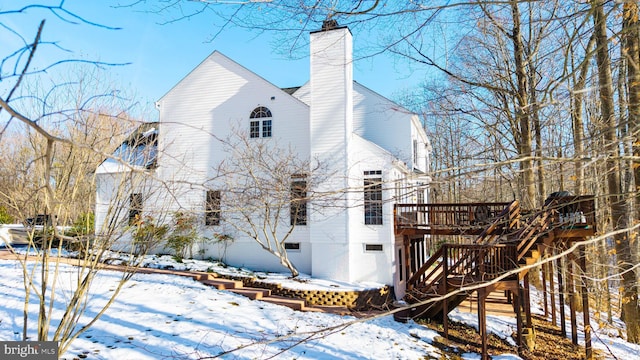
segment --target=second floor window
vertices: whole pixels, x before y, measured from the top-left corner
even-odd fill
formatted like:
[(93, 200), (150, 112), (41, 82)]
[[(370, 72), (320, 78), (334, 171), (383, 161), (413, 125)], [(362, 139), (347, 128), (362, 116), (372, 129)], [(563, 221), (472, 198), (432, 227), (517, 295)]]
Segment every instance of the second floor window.
[(251, 112), (250, 117), (250, 138), (268, 137), (272, 137), (272, 114), (270, 110), (265, 107), (261, 106), (256, 108)]

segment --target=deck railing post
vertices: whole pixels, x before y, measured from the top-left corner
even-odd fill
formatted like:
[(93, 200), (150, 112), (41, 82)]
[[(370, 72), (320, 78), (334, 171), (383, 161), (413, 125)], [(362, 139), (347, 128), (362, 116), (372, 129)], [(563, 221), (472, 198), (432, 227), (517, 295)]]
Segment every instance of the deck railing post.
[(483, 280), (485, 280), (483, 278), (486, 273), (486, 268), (483, 260), (485, 257), (485, 251), (486, 251), (484, 246), (483, 246), (479, 249), (478, 256), (475, 261), (477, 265), (473, 267), (480, 269), (479, 270), (479, 272), (475, 274), (474, 275)]
[[(411, 279), (413, 275), (411, 271), (410, 258), (410, 246), (409, 241), (410, 243), (409, 236), (407, 235), (403, 235), (404, 258), (404, 266), (405, 264), (403, 271), (405, 271), (405, 275), (407, 279)], [(412, 290), (414, 284), (408, 281), (407, 280), (406, 290)]]

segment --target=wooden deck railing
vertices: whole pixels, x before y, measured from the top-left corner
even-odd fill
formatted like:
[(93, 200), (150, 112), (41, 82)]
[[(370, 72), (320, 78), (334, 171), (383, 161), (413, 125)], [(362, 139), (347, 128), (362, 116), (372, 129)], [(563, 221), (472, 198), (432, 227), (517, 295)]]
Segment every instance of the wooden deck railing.
[(466, 244), (445, 244), (444, 254), (446, 263), (450, 264), (448, 271), (450, 276), (468, 277), (474, 281), (485, 281), (494, 279), (507, 272), (518, 268), (517, 259), (517, 246), (512, 244), (474, 245)]
[(466, 228), (484, 228), (493, 222), (510, 203), (506, 202), (498, 203), (471, 203), (455, 204), (451, 203), (435, 204), (395, 204), (395, 219), (397, 228), (420, 228), (426, 230), (451, 230), (453, 231)]
[(429, 289), (445, 278), (457, 277), (464, 278), (466, 282), (475, 282), (492, 280), (518, 267), (517, 260), (517, 244), (497, 244), (487, 245), (465, 244), (445, 244), (427, 261), (424, 266), (407, 281), (407, 289), (411, 290), (421, 282), (420, 288)]

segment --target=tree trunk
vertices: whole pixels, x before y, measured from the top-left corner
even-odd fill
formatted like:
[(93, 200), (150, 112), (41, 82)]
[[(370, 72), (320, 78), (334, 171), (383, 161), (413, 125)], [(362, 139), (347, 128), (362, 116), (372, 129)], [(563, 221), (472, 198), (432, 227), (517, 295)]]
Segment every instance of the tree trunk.
[[(574, 156), (576, 157), (575, 168), (574, 190), (577, 195), (583, 195), (585, 191), (584, 188), (584, 179), (585, 173), (583, 163), (581, 159), (585, 157), (584, 140), (583, 100), (584, 96), (583, 92), (585, 88), (589, 66), (589, 61), (585, 58), (582, 62), (579, 68), (579, 74), (578, 78), (575, 82), (572, 94), (572, 103), (571, 112), (574, 147)], [(595, 39), (592, 35), (585, 50), (585, 54), (589, 54), (592, 50)]]
[[(607, 156), (607, 171), (606, 175), (608, 196), (610, 205), (612, 225), (614, 230), (626, 229), (628, 225), (626, 210), (625, 197), (621, 195), (621, 184), (619, 164), (617, 160), (619, 156), (618, 143), (616, 137), (617, 124), (614, 112), (614, 99), (610, 57), (609, 58), (606, 22), (606, 18), (603, 7), (605, 2), (601, 0), (592, 0), (592, 5), (594, 20), (594, 33), (596, 40), (596, 59), (598, 71), (598, 82), (600, 97), (601, 114), (604, 127), (604, 149)], [(640, 344), (640, 320), (637, 303), (636, 275), (631, 269), (631, 253), (628, 239), (625, 233), (619, 233), (614, 236), (617, 264), (617, 270), (622, 273), (622, 279), (621, 296), (623, 300), (623, 320), (627, 327), (627, 341)]]
[(512, 39), (514, 50), (515, 71), (517, 80), (516, 107), (516, 117), (519, 128), (520, 139), (517, 141), (519, 149), (519, 155), (522, 159), (520, 164), (520, 168), (522, 172), (522, 181), (524, 189), (523, 203), (527, 208), (532, 209), (536, 207), (535, 180), (533, 165), (531, 158), (532, 152), (532, 137), (530, 127), (530, 108), (528, 98), (527, 73), (526, 69), (527, 65), (524, 50), (524, 45), (521, 33), (520, 14), (518, 1), (510, 1), (513, 20), (513, 26)]
[[(640, 47), (639, 42), (640, 34), (638, 18), (639, 14), (638, 9), (638, 3), (629, 1), (624, 3), (623, 8), (623, 54), (625, 58), (627, 66), (628, 100), (628, 122), (629, 128), (632, 132), (633, 139), (632, 148), (634, 157), (640, 156)], [(640, 161), (635, 160), (633, 165), (635, 182), (635, 186), (632, 190), (635, 194), (636, 214), (634, 214), (636, 219), (640, 219), (640, 191), (637, 190), (640, 186)]]

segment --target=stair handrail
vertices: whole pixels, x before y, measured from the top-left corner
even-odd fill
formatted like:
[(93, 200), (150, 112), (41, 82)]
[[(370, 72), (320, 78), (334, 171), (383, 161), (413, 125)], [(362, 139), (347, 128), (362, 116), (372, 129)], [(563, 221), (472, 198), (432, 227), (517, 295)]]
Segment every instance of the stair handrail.
[(550, 206), (555, 202), (556, 198), (547, 198), (541, 210), (537, 211), (534, 216), (529, 219), (516, 233), (514, 237), (517, 241), (518, 245), (517, 249), (518, 253), (518, 260), (521, 260), (535, 243), (541, 234), (543, 234), (549, 227), (553, 221), (555, 209)]
[(487, 228), (485, 228), (475, 241), (476, 244), (483, 244), (494, 243), (490, 239), (495, 239), (499, 236), (493, 234), (499, 227), (499, 225), (505, 222), (505, 217), (507, 220), (509, 230), (518, 226), (520, 209), (518, 200), (513, 200), (494, 220)]
[[(493, 234), (498, 228), (500, 224), (504, 222), (506, 218), (510, 228), (517, 226), (517, 222), (519, 217), (519, 204), (518, 200), (513, 200), (494, 220), (481, 234), (476, 241), (476, 244), (489, 236), (493, 236)], [(412, 290), (420, 279), (430, 267), (434, 265), (443, 255), (447, 247), (445, 242), (438, 250), (407, 280), (406, 287), (407, 290)], [(441, 261), (430, 273), (425, 279), (429, 279), (430, 276), (434, 274), (436, 270), (443, 266)], [(427, 289), (428, 288), (442, 278), (442, 274), (431, 281), (430, 284), (426, 284)], [(460, 265), (461, 262), (470, 259), (461, 258), (449, 268), (454, 268)]]
[[(500, 243), (502, 244), (447, 244), (447, 248), (468, 249), (469, 251), (466, 256), (461, 258), (455, 263), (449, 266), (450, 273), (455, 271), (455, 269), (460, 268), (461, 270), (459, 273), (465, 276), (476, 273), (475, 272), (478, 268), (482, 269), (484, 262), (479, 260), (483, 258), (486, 251), (494, 250), (498, 248), (507, 249), (513, 248), (514, 254), (513, 262), (514, 262), (513, 266), (516, 266), (517, 250), (516, 244)], [(467, 262), (463, 267), (459, 267), (466, 261)], [(478, 275), (483, 272), (484, 271), (479, 271)], [(511, 271), (513, 268), (509, 268)]]
[[(427, 270), (437, 262), (439, 258), (443, 256), (444, 248), (442, 245), (433, 255), (431, 255), (427, 261), (407, 280), (406, 286), (407, 290), (413, 289), (420, 278), (424, 275)], [(442, 267), (442, 260), (430, 274), (431, 275), (434, 273), (436, 269)]]

